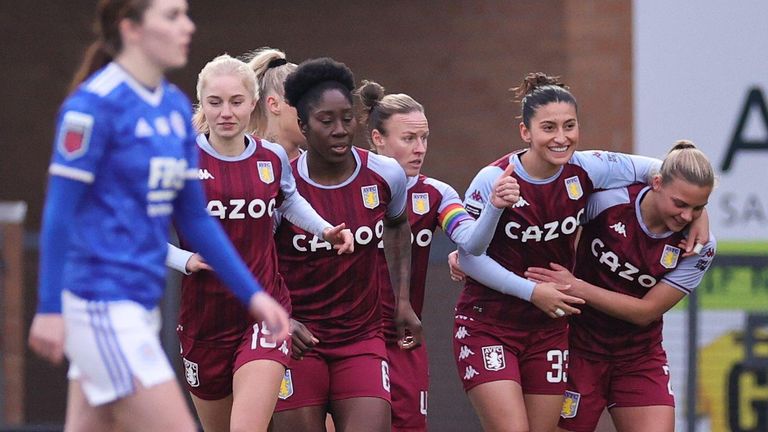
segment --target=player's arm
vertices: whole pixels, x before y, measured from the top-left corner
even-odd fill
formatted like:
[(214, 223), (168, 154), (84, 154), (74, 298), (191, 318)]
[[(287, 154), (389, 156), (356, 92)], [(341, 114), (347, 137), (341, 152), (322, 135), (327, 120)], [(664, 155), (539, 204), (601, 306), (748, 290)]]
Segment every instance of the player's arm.
[(61, 315), (61, 297), (63, 289), (63, 281), (65, 258), (70, 242), (70, 228), (76, 223), (75, 210), (91, 184), (67, 178), (53, 175), (49, 179), (43, 215), (43, 220), (40, 237), (40, 253), (39, 264), (40, 268), (38, 292), (38, 307), (30, 329), (29, 340), (30, 348), (39, 355), (54, 363), (62, 362), (65, 335), (63, 319)]
[(445, 185), (438, 221), (441, 227), (451, 240), (468, 252), (474, 255), (479, 255), (485, 252), (493, 237), (500, 217), (504, 208), (515, 205), (519, 198), (519, 186), (515, 178), (511, 175), (514, 170), (514, 164), (509, 164), (506, 170), (499, 175), (494, 182), (490, 197), (490, 205), (486, 207), (475, 221), (461, 203), (455, 190), (449, 186)]
[[(553, 318), (558, 318), (563, 315), (579, 314), (580, 310), (573, 305), (583, 304), (584, 300), (572, 292), (566, 284), (548, 281), (535, 282), (522, 277), (504, 267), (492, 258), (484, 254), (477, 256), (467, 253), (459, 248), (459, 261), (462, 271), (473, 279), (487, 287), (505, 294), (514, 296), (530, 302)], [(558, 309), (563, 311), (558, 315)]]
[(685, 258), (680, 263), (677, 268), (665, 276), (663, 280), (654, 285), (642, 298), (638, 298), (606, 289), (577, 278), (565, 268), (556, 264), (550, 264), (551, 269), (535, 268), (529, 268), (525, 275), (534, 280), (570, 284), (573, 294), (582, 298), (591, 306), (611, 316), (642, 326), (647, 325), (657, 320), (689, 293), (698, 286), (714, 255), (715, 246), (714, 239), (705, 246), (701, 254)]
[(166, 266), (183, 274), (188, 275), (203, 270), (211, 270), (213, 268), (208, 265), (200, 254), (185, 250), (170, 243), (168, 243), (168, 251), (166, 257)]
[(385, 217), (382, 237), (384, 250), (392, 286), (395, 291), (396, 304), (394, 320), (398, 330), (398, 341), (402, 348), (414, 348), (422, 343), (422, 330), (421, 323), (414, 311), (410, 302), (411, 246), (410, 242), (411, 232), (406, 212), (404, 210), (400, 215), (394, 218)]

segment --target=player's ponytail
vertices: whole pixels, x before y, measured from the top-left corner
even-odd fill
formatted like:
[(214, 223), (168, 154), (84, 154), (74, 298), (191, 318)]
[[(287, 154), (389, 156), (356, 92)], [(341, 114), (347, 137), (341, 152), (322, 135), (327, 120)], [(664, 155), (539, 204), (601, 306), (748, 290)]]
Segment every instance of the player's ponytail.
[(677, 178), (679, 178), (689, 183), (703, 187), (713, 187), (715, 182), (715, 177), (713, 167), (705, 154), (698, 149), (692, 141), (686, 140), (677, 140), (663, 161), (660, 171), (662, 182), (666, 184)]
[(273, 94), (283, 98), (285, 93), (284, 86), (286, 77), (297, 68), (296, 64), (287, 61), (285, 53), (277, 49), (266, 47), (262, 47), (246, 55), (243, 60), (252, 68), (256, 75), (259, 92), (256, 108), (251, 116), (250, 130), (262, 138), (266, 134), (268, 109), (267, 104), (267, 96)]
[(572, 104), (577, 109), (577, 104), (575, 98), (570, 92), (565, 84), (559, 80), (559, 77), (547, 75), (541, 72), (535, 73), (528, 73), (523, 79), (519, 86), (511, 89), (515, 96), (515, 100), (520, 102), (521, 106), (521, 118), (526, 127), (530, 128), (530, 120), (534, 115), (538, 107), (545, 105), (552, 102), (564, 102)]
[(120, 22), (124, 19), (129, 19), (136, 22), (141, 22), (144, 13), (150, 5), (150, 0), (101, 0), (98, 5), (94, 28), (96, 39), (86, 50), (82, 62), (78, 68), (70, 84), (69, 91), (73, 91), (89, 76), (112, 61), (121, 51), (123, 47), (121, 35), (119, 29)]

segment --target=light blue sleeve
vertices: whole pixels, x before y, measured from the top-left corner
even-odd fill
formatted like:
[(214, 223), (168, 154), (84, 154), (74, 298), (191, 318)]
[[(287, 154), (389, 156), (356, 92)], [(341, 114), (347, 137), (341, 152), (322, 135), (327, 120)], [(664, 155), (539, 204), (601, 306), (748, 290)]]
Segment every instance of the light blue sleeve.
[(717, 244), (714, 235), (710, 231), (709, 240), (704, 246), (701, 252), (682, 259), (676, 268), (664, 276), (662, 281), (683, 292), (689, 294), (698, 287), (715, 256)]
[(531, 299), (536, 283), (526, 279), (508, 270), (486, 255), (474, 256), (459, 248), (459, 261), (462, 271), (473, 279), (488, 287), (504, 294), (511, 295), (527, 301)]
[(578, 151), (574, 153), (571, 162), (583, 168), (587, 173), (596, 189), (608, 189), (627, 186), (636, 183), (649, 183), (652, 175), (660, 170), (662, 161), (657, 159), (634, 155), (604, 151), (595, 150), (593, 151)]
[(383, 177), (389, 186), (392, 194), (391, 199), (387, 207), (386, 214), (387, 219), (396, 219), (402, 215), (406, 210), (407, 192), (407, 178), (404, 171), (395, 159), (370, 152), (368, 161), (369, 167)]

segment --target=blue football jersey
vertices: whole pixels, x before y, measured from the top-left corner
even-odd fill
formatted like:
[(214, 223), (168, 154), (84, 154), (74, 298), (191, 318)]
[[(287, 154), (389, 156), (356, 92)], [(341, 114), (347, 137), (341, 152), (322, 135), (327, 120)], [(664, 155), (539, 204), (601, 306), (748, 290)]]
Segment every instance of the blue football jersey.
[(57, 132), (49, 174), (89, 184), (87, 190), (75, 211), (73, 226), (69, 227), (69, 248), (64, 265), (63, 288), (88, 300), (108, 300), (129, 299), (153, 308), (160, 299), (165, 282), (165, 260), (170, 222), (177, 194), (184, 186), (186, 178), (197, 178), (197, 153), (194, 140), (195, 133), (190, 122), (191, 106), (185, 95), (173, 85), (165, 81), (153, 91), (142, 86), (116, 63), (111, 63), (91, 76), (64, 103), (57, 119)]

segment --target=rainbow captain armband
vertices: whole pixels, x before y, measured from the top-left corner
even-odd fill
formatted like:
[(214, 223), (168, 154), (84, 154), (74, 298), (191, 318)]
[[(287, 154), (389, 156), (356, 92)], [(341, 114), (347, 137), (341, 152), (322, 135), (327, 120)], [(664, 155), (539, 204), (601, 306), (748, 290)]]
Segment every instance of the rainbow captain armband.
[(474, 219), (466, 210), (462, 205), (455, 203), (447, 205), (438, 216), (438, 222), (445, 233), (450, 237), (455, 229), (462, 223), (468, 220), (472, 220)]

